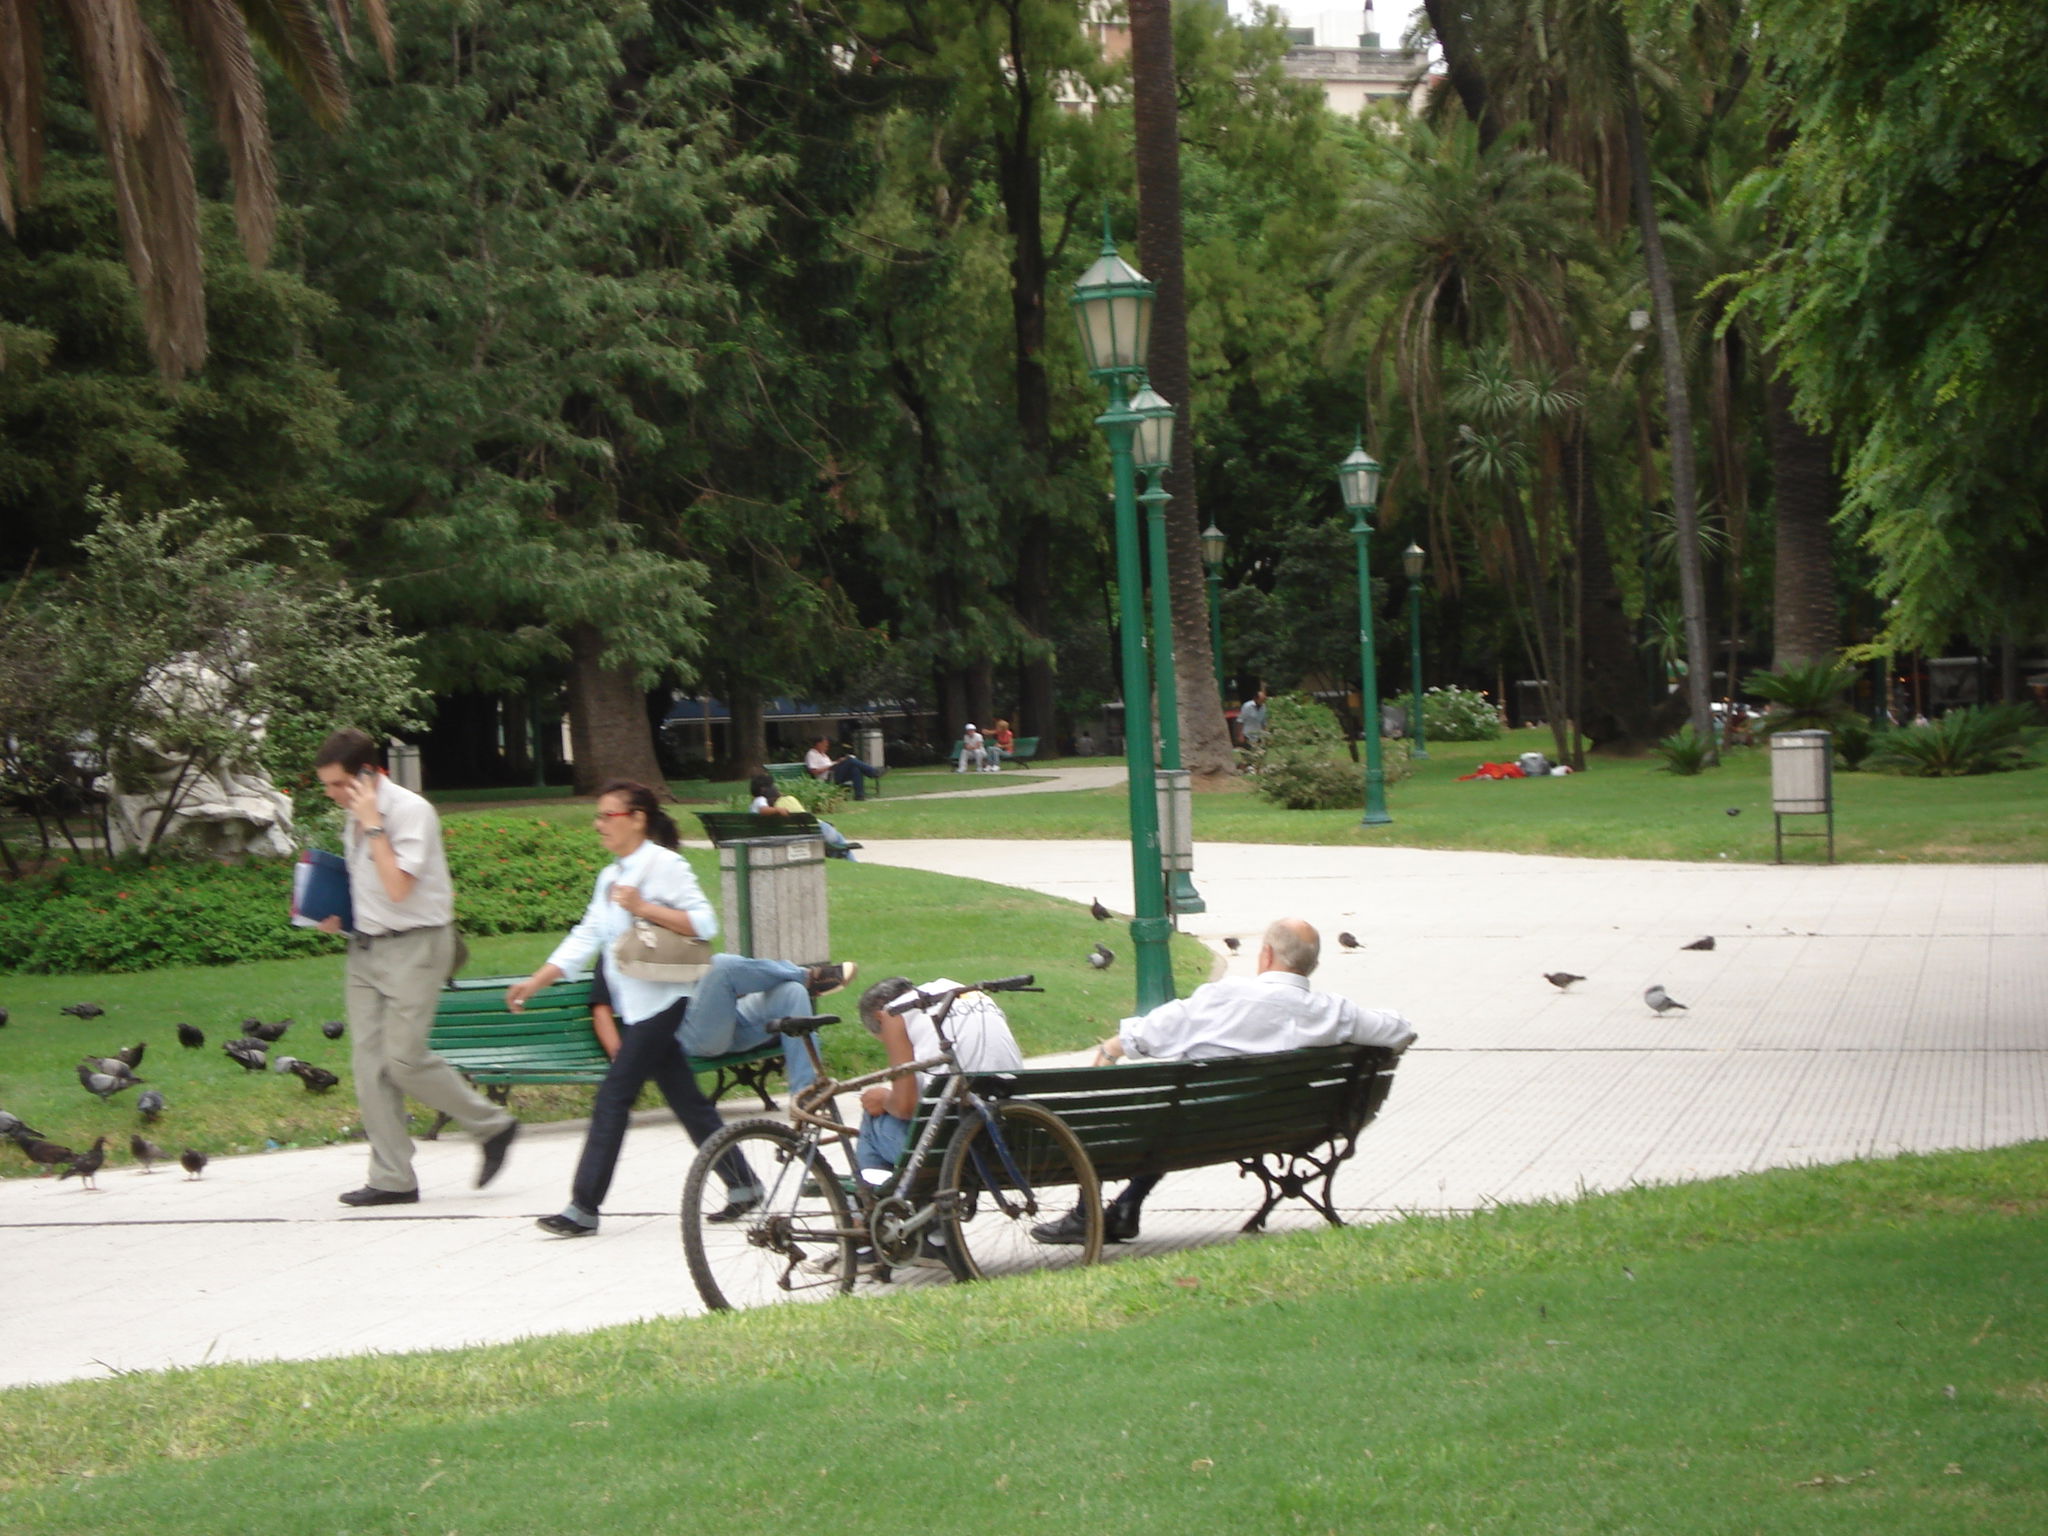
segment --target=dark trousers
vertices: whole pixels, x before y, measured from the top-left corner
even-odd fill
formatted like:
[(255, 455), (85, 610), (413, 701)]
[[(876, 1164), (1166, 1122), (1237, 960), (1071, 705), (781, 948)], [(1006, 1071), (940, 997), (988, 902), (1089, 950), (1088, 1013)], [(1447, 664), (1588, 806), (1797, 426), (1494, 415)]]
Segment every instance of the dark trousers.
[(865, 800), (865, 780), (881, 776), (875, 769), (860, 759), (849, 757), (836, 762), (830, 771), (829, 777), (835, 782), (853, 789), (856, 800)]
[(1107, 1203), (1120, 1207), (1131, 1219), (1136, 1219), (1146, 1198), (1163, 1179), (1163, 1175), (1155, 1174), (1135, 1177), (1130, 1181), (1113, 1201)]
[[(589, 1128), (572, 1184), (574, 1205), (595, 1218), (608, 1192), (632, 1108), (643, 1086), (651, 1079), (694, 1142), (701, 1144), (725, 1123), (714, 1105), (700, 1088), (675, 1035), (688, 1007), (685, 997), (651, 1018), (622, 1027), (620, 1047), (596, 1092)], [(753, 1182), (745, 1161), (736, 1154), (717, 1170), (729, 1188), (749, 1188)]]

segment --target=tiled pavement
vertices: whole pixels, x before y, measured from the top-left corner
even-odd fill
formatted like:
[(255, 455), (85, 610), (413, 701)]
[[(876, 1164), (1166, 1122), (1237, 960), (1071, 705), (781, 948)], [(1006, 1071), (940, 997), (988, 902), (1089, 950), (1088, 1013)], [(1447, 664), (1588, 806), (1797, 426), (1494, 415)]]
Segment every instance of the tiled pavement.
[[(1359, 1220), (1400, 1210), (1453, 1208), (1912, 1149), (1986, 1146), (2048, 1135), (2048, 874), (2043, 866), (1709, 866), (1598, 862), (1410, 850), (1203, 846), (1195, 879), (1211, 910), (1185, 923), (1204, 938), (1245, 937), (1245, 970), (1265, 920), (1291, 912), (1366, 940), (1360, 953), (1327, 953), (1318, 984), (1410, 1015), (1421, 1031), (1384, 1113), (1338, 1181), (1340, 1203)], [(335, 1205), (334, 1194), (361, 1181), (363, 1151), (351, 1146), (220, 1160), (195, 1184), (176, 1171), (106, 1174), (99, 1195), (47, 1180), (0, 1181), (0, 1247), (9, 1281), (0, 1309), (0, 1385), (225, 1359), (293, 1358), (461, 1345), (696, 1310), (673, 1219), (689, 1146), (675, 1125), (647, 1116), (630, 1136), (600, 1237), (549, 1241), (530, 1225), (563, 1199), (581, 1127), (536, 1127), (490, 1191), (470, 1190), (475, 1152), (459, 1141), (422, 1147), (420, 1206), (362, 1215)], [(1128, 910), (1129, 857), (1122, 843), (870, 843), (865, 858), (974, 877), (1000, 867), (1012, 883)], [(1148, 1205), (1142, 1252), (1211, 1241), (1230, 1234), (1255, 1202), (1233, 1169), (1172, 1177)], [(1647, 984), (1661, 982), (1690, 1009), (1659, 1020), (1640, 1001)], [(1538, 973), (1562, 967), (1590, 979), (1560, 995)], [(1715, 951), (1686, 953), (1679, 946), (1711, 932)], [(1110, 931), (1082, 922), (1077, 946)], [(1276, 1213), (1275, 1231), (1303, 1221)]]

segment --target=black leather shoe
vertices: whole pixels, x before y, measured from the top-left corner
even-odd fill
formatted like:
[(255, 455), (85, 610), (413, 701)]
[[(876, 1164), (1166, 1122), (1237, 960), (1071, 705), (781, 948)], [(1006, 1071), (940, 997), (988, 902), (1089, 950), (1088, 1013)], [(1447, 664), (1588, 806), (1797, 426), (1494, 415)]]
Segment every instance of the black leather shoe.
[(760, 1203), (758, 1195), (739, 1198), (733, 1198), (720, 1210), (706, 1214), (703, 1219), (706, 1223), (721, 1224), (734, 1222), (753, 1210)]
[(510, 1147), (520, 1128), (519, 1122), (515, 1121), (500, 1132), (481, 1143), (481, 1162), (474, 1186), (480, 1189), (491, 1183), (501, 1170)]
[(598, 1229), (595, 1225), (585, 1225), (564, 1214), (553, 1214), (537, 1219), (536, 1226), (551, 1235), (563, 1237), (579, 1237), (595, 1235)]
[[(1077, 1207), (1056, 1221), (1038, 1224), (1031, 1229), (1031, 1235), (1036, 1242), (1053, 1245), (1081, 1245), (1084, 1240), (1085, 1225), (1080, 1211)], [(1138, 1216), (1113, 1203), (1103, 1209), (1104, 1242), (1126, 1242), (1138, 1237), (1139, 1228)]]
[(366, 1186), (358, 1189), (342, 1193), (339, 1197), (340, 1203), (354, 1207), (411, 1204), (419, 1203), (419, 1193), (417, 1189), (402, 1191), (387, 1190)]

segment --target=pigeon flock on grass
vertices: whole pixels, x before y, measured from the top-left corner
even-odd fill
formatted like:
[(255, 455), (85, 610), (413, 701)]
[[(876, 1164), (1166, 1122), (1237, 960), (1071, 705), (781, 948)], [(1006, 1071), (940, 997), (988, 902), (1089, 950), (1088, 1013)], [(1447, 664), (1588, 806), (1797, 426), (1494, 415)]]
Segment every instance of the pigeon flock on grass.
[[(127, 1091), (140, 1089), (132, 1103), (143, 1125), (156, 1125), (169, 1106), (165, 1095), (138, 1074), (148, 1050), (148, 1041), (138, 1041), (106, 1055), (86, 1054), (73, 1070), (81, 1087), (106, 1105)], [(51, 1138), (13, 1113), (0, 1108), (0, 1144), (11, 1142), (29, 1161), (64, 1180), (77, 1176), (82, 1191), (98, 1191), (96, 1176), (105, 1166), (110, 1136), (99, 1134), (83, 1152)], [(339, 1074), (300, 1058), (269, 1052), (295, 1021), (289, 1018), (273, 1021), (252, 1017), (241, 1020), (242, 1036), (222, 1045), (223, 1054), (250, 1074), (269, 1070), (298, 1077), (305, 1092), (322, 1095), (340, 1084)], [(127, 1149), (142, 1174), (150, 1173), (171, 1154), (137, 1130), (128, 1137)], [(198, 1179), (210, 1162), (207, 1153), (186, 1147), (177, 1157), (189, 1179)], [(189, 1050), (205, 1046), (206, 1033), (188, 1022), (174, 1025), (177, 1042)], [(106, 1010), (96, 1003), (74, 1003), (59, 1010), (65, 1015), (85, 1022), (104, 1016)], [(319, 1027), (326, 1040), (339, 1040), (347, 1030), (344, 1021), (330, 1020)], [(8, 1010), (0, 1007), (0, 1027), (8, 1022)]]

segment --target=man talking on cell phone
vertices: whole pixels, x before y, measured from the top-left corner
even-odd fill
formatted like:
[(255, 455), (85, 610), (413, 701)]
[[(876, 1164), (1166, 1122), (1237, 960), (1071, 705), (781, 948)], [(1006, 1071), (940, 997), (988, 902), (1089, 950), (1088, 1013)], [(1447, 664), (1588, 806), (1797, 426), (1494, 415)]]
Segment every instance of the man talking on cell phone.
[[(328, 797), (347, 812), (343, 839), (354, 925), (347, 954), (346, 993), (353, 1068), (362, 1126), (372, 1149), (367, 1185), (340, 1195), (341, 1203), (355, 1207), (417, 1203), (419, 1194), (404, 1100), (409, 1097), (447, 1116), (480, 1145), (482, 1158), (475, 1184), (481, 1189), (496, 1176), (519, 1126), (512, 1114), (482, 1097), (427, 1044), (439, 992), (467, 957), (454, 925), (452, 886), (437, 813), (423, 797), (391, 781), (376, 767), (376, 744), (361, 730), (343, 728), (328, 737), (315, 756), (315, 771)], [(338, 933), (339, 919), (329, 918), (319, 926)]]

